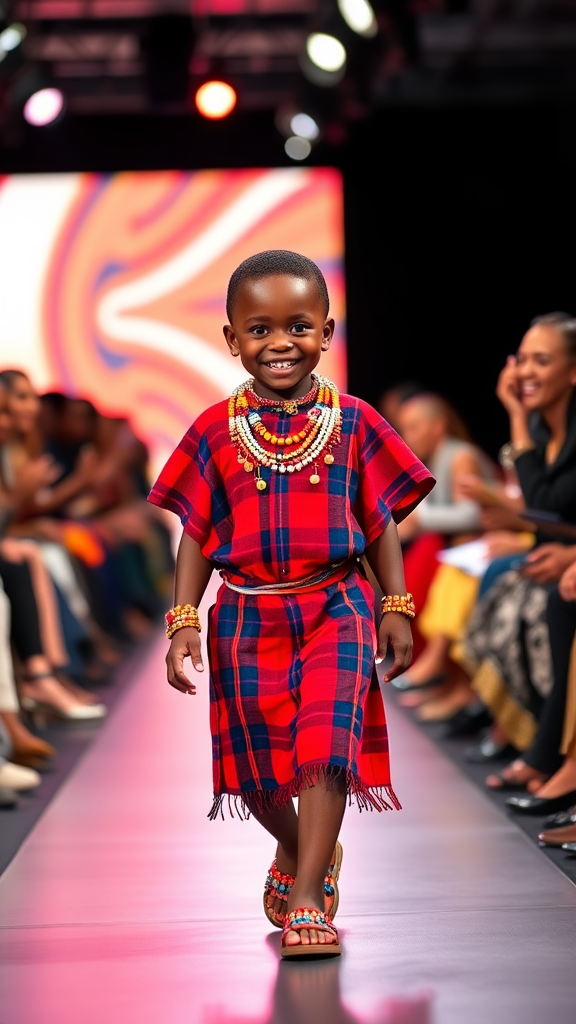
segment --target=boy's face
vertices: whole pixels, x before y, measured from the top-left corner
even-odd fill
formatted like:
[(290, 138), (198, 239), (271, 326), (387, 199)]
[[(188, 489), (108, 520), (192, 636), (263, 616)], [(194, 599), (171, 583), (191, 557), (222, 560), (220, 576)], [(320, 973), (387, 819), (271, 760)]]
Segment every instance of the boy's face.
[(232, 355), (239, 356), (245, 369), (255, 378), (258, 393), (265, 397), (275, 397), (278, 393), (287, 398), (299, 397), (307, 393), (311, 385), (310, 374), (318, 364), (322, 352), (328, 349), (333, 335), (334, 321), (325, 317), (323, 302), (313, 281), (286, 275), (271, 275), (263, 278), (246, 281), (237, 292), (232, 313), (232, 324), (224, 326), (224, 334)]

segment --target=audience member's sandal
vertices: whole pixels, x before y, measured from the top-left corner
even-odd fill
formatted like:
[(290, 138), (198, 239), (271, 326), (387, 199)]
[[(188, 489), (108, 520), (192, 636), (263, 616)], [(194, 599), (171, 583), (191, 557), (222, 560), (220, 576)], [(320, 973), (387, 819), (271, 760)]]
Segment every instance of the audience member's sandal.
[(531, 783), (537, 783), (539, 788), (546, 780), (546, 776), (541, 773), (537, 772), (520, 759), (517, 759), (500, 772), (489, 775), (486, 780), (487, 787), (494, 790), (513, 790), (524, 789)]
[[(303, 907), (290, 912), (286, 917), (284, 922), (281, 943), (281, 957), (337, 956), (343, 953), (337, 930), (333, 924), (330, 917), (319, 910)], [(305, 930), (314, 930), (325, 933), (333, 937), (333, 942), (314, 943), (301, 941), (292, 945), (286, 944), (285, 940), (288, 932), (293, 931), (299, 933)]]

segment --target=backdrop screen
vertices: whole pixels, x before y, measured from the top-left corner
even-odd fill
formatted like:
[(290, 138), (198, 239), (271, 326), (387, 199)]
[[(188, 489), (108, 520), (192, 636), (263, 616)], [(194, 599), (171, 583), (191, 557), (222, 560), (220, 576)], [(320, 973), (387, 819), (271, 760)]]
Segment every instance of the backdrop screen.
[(322, 168), (291, 168), (272, 170), (129, 172), (103, 174), (16, 175), (0, 178), (0, 366), (26, 369), (39, 391), (54, 390), (91, 399), (102, 413), (129, 416), (138, 434), (149, 443), (154, 468), (159, 467), (199, 412), (228, 394), (247, 374), (228, 353), (223, 337), (226, 286), (231, 272), (244, 258), (264, 249), (284, 248), (303, 253), (319, 264), (327, 279), (337, 330), (332, 348), (323, 357), (321, 370), (341, 388), (345, 387), (342, 184), (338, 171)]

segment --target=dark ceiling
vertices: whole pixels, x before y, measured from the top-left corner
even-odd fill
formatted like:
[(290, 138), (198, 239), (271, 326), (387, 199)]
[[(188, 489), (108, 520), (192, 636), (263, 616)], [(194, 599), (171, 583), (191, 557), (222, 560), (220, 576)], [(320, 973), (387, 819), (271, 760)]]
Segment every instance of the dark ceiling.
[[(23, 47), (26, 67), (0, 63), (5, 122), (14, 103), (14, 83), (33, 68), (65, 92), (69, 113), (76, 116), (181, 113), (191, 108), (195, 86), (211, 75), (229, 80), (239, 94), (237, 111), (276, 111), (286, 103), (312, 101), (325, 111), (324, 121), (334, 125), (363, 117), (376, 107), (534, 102), (570, 98), (576, 96), (576, 5), (573, 0), (371, 0), (380, 28), (374, 40), (352, 34), (340, 16), (336, 0), (83, 0), (0, 0), (5, 19), (21, 21), (28, 31)], [(339, 33), (348, 50), (347, 74), (335, 88), (313, 86), (304, 76), (301, 63), (308, 32), (321, 28)]]

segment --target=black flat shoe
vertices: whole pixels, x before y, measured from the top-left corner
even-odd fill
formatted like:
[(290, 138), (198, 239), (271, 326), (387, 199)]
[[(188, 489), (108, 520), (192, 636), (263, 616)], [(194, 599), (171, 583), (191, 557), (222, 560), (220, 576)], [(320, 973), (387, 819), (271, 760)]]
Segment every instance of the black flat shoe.
[(491, 717), (485, 707), (480, 704), (475, 704), (462, 709), (441, 725), (436, 734), (439, 739), (446, 739), (464, 736), (474, 735), (489, 725), (491, 721)]
[(576, 854), (576, 842), (563, 843), (561, 849), (572, 854)]
[(530, 794), (519, 796), (510, 797), (506, 799), (505, 803), (513, 812), (537, 815), (551, 813), (567, 809), (573, 805), (576, 799), (576, 791), (572, 791), (555, 798), (545, 798)]
[(551, 816), (545, 820), (543, 830), (547, 830), (566, 827), (576, 823), (576, 806), (572, 806), (566, 811), (560, 812)]
[(438, 687), (444, 684), (448, 679), (448, 675), (444, 673), (439, 673), (430, 677), (422, 683), (418, 683), (412, 682), (408, 673), (404, 673), (391, 681), (391, 685), (399, 691), (403, 693), (414, 691), (424, 690)]
[(503, 760), (508, 761), (517, 756), (517, 750), (510, 744), (506, 742), (496, 742), (489, 736), (485, 736), (478, 745), (467, 747), (462, 754), (467, 763), (482, 764), (496, 762)]

